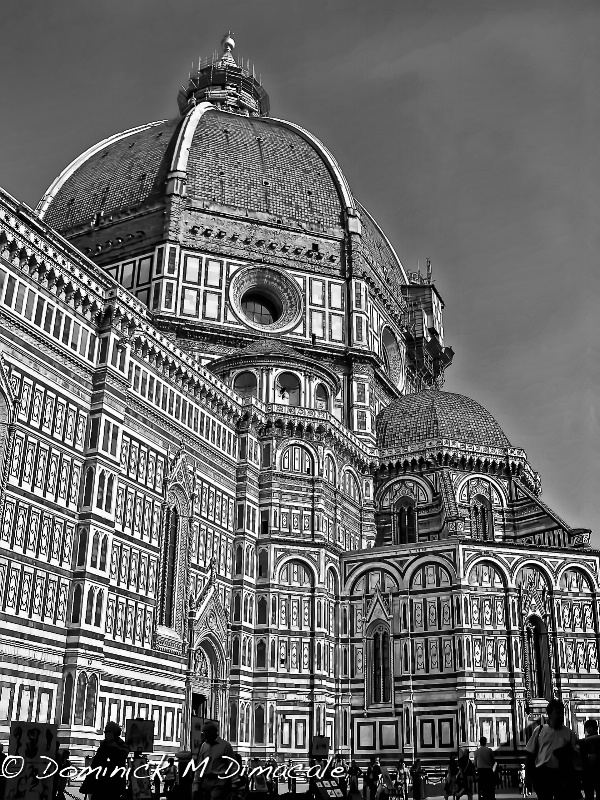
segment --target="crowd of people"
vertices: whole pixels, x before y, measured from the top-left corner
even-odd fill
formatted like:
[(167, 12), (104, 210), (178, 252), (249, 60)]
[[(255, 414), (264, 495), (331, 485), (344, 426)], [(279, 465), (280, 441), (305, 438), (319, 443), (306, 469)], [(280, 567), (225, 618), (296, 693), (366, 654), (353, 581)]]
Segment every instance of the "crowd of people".
[[(177, 800), (245, 800), (249, 790), (259, 788), (251, 772), (242, 769), (242, 758), (234, 752), (230, 743), (220, 737), (217, 724), (210, 721), (203, 727), (201, 748), (194, 756), (196, 764), (205, 763), (204, 769), (186, 770), (181, 776), (178, 765), (172, 756), (157, 769), (149, 768), (143, 781), (127, 780), (126, 768), (147, 764), (147, 758), (140, 752), (131, 755), (117, 723), (107, 722), (104, 738), (90, 764), (92, 771), (77, 790), (91, 800), (136, 800), (150, 797)], [(552, 699), (546, 709), (546, 721), (534, 730), (526, 745), (526, 759), (518, 770), (520, 793), (525, 799), (535, 793), (539, 800), (595, 800), (600, 800), (600, 738), (597, 720), (586, 720), (582, 740), (565, 724), (564, 704)], [(418, 757), (411, 765), (401, 758), (395, 767), (385, 768), (374, 755), (365, 769), (353, 759), (349, 764), (341, 757), (329, 761), (326, 774), (321, 775), (322, 779), (334, 782), (343, 798), (364, 800), (426, 800), (428, 776)], [(451, 756), (442, 780), (444, 800), (473, 800), (475, 790), (479, 800), (494, 800), (501, 768), (485, 737), (482, 737), (472, 759), (468, 747)], [(57, 775), (53, 787), (53, 800), (67, 800), (73, 793), (67, 791), (68, 779)], [(278, 794), (277, 779), (268, 774), (262, 779), (262, 787), (271, 797)], [(71, 766), (69, 750), (61, 750), (58, 755), (59, 768)], [(314, 775), (309, 780), (308, 793), (312, 800), (318, 797), (318, 782)], [(296, 794), (296, 779), (290, 776), (287, 788), (290, 794)], [(238, 774), (233, 774), (232, 761), (239, 765)], [(0, 763), (6, 757), (0, 745)], [(266, 766), (278, 767), (277, 762), (273, 759)]]

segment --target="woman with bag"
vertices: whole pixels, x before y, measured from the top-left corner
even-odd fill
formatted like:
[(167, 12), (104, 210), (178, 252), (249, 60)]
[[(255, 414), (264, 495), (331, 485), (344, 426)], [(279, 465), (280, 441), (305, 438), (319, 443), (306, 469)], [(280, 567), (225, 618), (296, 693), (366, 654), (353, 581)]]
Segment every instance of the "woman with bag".
[(83, 794), (89, 794), (92, 800), (120, 800), (126, 788), (126, 779), (125, 774), (129, 749), (126, 743), (120, 738), (121, 728), (117, 723), (110, 721), (105, 726), (105, 737), (98, 749), (91, 763), (91, 772), (85, 778), (79, 790)]
[(527, 789), (534, 789), (539, 800), (574, 800), (580, 797), (580, 773), (579, 750), (576, 736), (564, 723), (564, 704), (556, 698), (547, 703), (547, 723), (539, 726), (532, 735), (526, 747), (528, 756), (527, 769)]

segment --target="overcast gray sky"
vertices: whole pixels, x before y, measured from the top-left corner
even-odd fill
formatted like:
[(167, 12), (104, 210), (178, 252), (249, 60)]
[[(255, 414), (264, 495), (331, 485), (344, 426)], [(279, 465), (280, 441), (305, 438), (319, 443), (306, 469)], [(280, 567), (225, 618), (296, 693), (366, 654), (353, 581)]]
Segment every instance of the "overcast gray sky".
[(598, 255), (599, 251), (600, 4), (586, 0), (497, 2), (478, 0), (364, 0), (261, 0), (207, 2), (203, 0), (3, 0), (0, 58), (0, 186), (33, 206), (56, 175), (77, 155), (105, 136), (148, 121), (175, 116), (177, 91), (197, 57), (211, 54), (229, 28), (236, 34), (236, 56), (253, 61), (271, 98), (271, 113), (307, 127), (333, 151), (358, 199), (369, 208), (388, 235), (408, 269), (431, 257), (436, 283), (445, 301), (445, 336), (457, 351), (445, 388), (475, 397), (496, 416), (514, 445), (524, 447), (533, 466), (541, 472), (544, 500), (572, 525), (595, 528), (594, 543), (600, 547), (600, 423), (598, 411), (600, 344)]

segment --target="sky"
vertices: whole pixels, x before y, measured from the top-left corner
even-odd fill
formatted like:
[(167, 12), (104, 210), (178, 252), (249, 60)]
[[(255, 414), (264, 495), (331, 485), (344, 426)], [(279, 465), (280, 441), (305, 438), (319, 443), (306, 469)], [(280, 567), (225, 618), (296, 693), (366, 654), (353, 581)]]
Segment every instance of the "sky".
[(408, 270), (431, 258), (436, 285), (443, 298), (446, 341), (457, 351), (444, 388), (473, 397), (496, 416), (512, 444), (525, 449), (533, 467), (541, 473), (544, 501), (573, 526), (594, 529), (593, 544), (600, 548), (600, 316), (596, 310), (600, 293), (599, 251), (600, 5), (592, 0), (498, 0), (362, 0), (259, 0), (207, 2), (203, 0), (3, 0), (0, 58), (0, 185), (21, 201), (35, 205), (55, 176), (82, 151), (106, 136), (146, 122), (176, 116), (176, 94), (197, 58), (211, 55), (229, 29), (236, 39), (235, 57), (253, 62), (271, 99), (271, 115), (300, 124), (322, 140), (335, 155), (355, 195), (378, 220)]

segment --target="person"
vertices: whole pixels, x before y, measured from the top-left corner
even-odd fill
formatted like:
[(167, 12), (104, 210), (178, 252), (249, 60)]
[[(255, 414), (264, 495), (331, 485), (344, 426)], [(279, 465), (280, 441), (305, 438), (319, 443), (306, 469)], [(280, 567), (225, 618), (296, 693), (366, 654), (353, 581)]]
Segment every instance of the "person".
[[(60, 771), (68, 768), (71, 766), (70, 757), (70, 751), (66, 749), (67, 750), (60, 750), (57, 756), (57, 762), (59, 773), (57, 776), (55, 795), (56, 800), (66, 800), (65, 790), (69, 784), (69, 777), (64, 775), (60, 775)], [(0, 793), (0, 798), (3, 796)]]
[(383, 774), (380, 774), (378, 780), (376, 792), (376, 800), (389, 800), (389, 789), (385, 780)]
[(365, 779), (363, 783), (363, 793), (365, 800), (375, 800), (375, 798), (379, 777), (381, 774), (381, 769), (379, 765), (378, 760), (374, 755), (370, 759), (370, 763), (368, 767)]
[(482, 736), (479, 743), (480, 745), (475, 754), (475, 767), (477, 771), (478, 781), (478, 795), (481, 800), (495, 800), (495, 776), (494, 769), (496, 763), (494, 753), (487, 745), (487, 738)]
[(274, 771), (277, 766), (277, 762), (273, 754), (267, 762), (267, 767), (270, 769), (266, 776), (267, 791), (270, 798), (272, 798), (278, 794), (278, 788), (277, 779), (274, 775)]
[(356, 760), (352, 760), (348, 771), (349, 785), (349, 791), (350, 795), (357, 794), (359, 793), (359, 779), (363, 776), (363, 772), (357, 764)]
[(534, 788), (539, 800), (567, 800), (571, 797), (579, 797), (579, 780), (574, 768), (574, 757), (579, 751), (577, 739), (572, 730), (564, 725), (564, 704), (556, 698), (548, 703), (546, 711), (548, 722), (537, 727), (526, 745), (528, 755), (527, 788)]
[(200, 748), (199, 757), (201, 763), (206, 759), (206, 767), (199, 767), (194, 777), (193, 790), (192, 796), (194, 800), (231, 800), (231, 778), (229, 777), (232, 773), (231, 761), (234, 757), (234, 752), (230, 743), (219, 736), (217, 723), (209, 720), (204, 726), (202, 732), (203, 743)]
[(232, 777), (232, 800), (246, 800), (249, 792), (249, 780), (247, 772), (243, 768), (243, 764), (241, 756), (237, 753), (233, 756), (238, 767)]
[(413, 766), (410, 771), (412, 780), (412, 784), (413, 800), (424, 800), (426, 797), (426, 775), (421, 765), (421, 761), (417, 758), (414, 762)]
[(451, 755), (449, 761), (448, 767), (445, 775), (444, 792), (444, 800), (449, 800), (449, 798), (455, 799), (458, 792), (458, 777), (459, 773), (458, 760), (456, 755)]
[(156, 769), (154, 773), (153, 781), (154, 789), (155, 800), (160, 800), (162, 795), (161, 790), (161, 783), (160, 770)]
[(582, 764), (582, 782), (585, 800), (600, 800), (600, 737), (598, 734), (598, 721), (593, 719), (588, 719), (584, 724), (584, 738), (579, 740), (579, 745)]
[(179, 782), (179, 778), (177, 766), (176, 766), (174, 757), (169, 757), (165, 768), (163, 772), (164, 789), (164, 793), (167, 797), (171, 796)]
[(458, 760), (458, 787), (457, 800), (466, 794), (467, 800), (473, 800), (474, 782), (474, 765), (470, 758), (469, 748), (466, 747), (461, 750)]
[(121, 737), (121, 726), (110, 720), (106, 725), (104, 732), (105, 736), (91, 762), (91, 769), (101, 768), (101, 772), (92, 772), (85, 778), (79, 791), (83, 794), (91, 794), (91, 800), (120, 800), (126, 789), (126, 779), (125, 775), (129, 750), (127, 745)]
[(341, 792), (343, 797), (346, 798), (348, 793), (348, 767), (344, 758), (338, 755), (336, 767), (344, 770), (343, 774), (338, 778), (338, 787)]
[(518, 772), (519, 785), (522, 797), (528, 797), (532, 794), (527, 787), (526, 772), (526, 768), (525, 763), (521, 763)]

